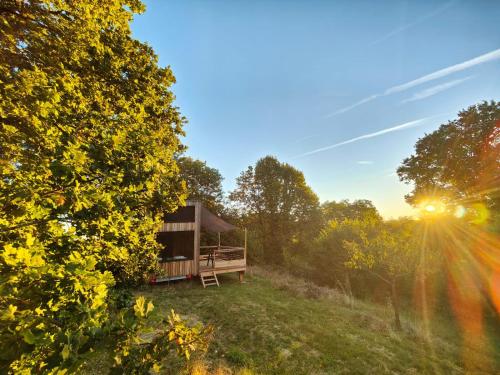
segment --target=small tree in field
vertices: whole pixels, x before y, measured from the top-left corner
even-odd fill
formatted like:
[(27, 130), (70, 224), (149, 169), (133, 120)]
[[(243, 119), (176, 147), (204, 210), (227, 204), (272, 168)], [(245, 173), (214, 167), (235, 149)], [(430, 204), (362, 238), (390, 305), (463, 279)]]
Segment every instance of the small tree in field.
[[(362, 236), (368, 237), (373, 236), (376, 231), (378, 231), (382, 223), (382, 218), (378, 215), (373, 215), (371, 211), (359, 212), (356, 218), (346, 218), (339, 220), (332, 220), (327, 223), (316, 239), (308, 255), (309, 260), (314, 268), (314, 275), (315, 279), (322, 283), (325, 283), (331, 286), (340, 286), (348, 295), (352, 295), (351, 284), (351, 272), (349, 267), (346, 267), (346, 262), (350, 259), (350, 255), (346, 250), (344, 242), (361, 241)], [(336, 202), (328, 202), (331, 209), (331, 204)]]
[(380, 224), (375, 232), (369, 223), (356, 226), (357, 235), (355, 240), (344, 240), (343, 245), (349, 256), (345, 266), (354, 269), (363, 269), (368, 271), (384, 282), (388, 289), (391, 299), (391, 303), (394, 311), (395, 325), (396, 329), (401, 330), (400, 311), (400, 302), (398, 290), (398, 282), (402, 277), (415, 271), (418, 259), (418, 248), (414, 231), (415, 224), (409, 220), (400, 220)]

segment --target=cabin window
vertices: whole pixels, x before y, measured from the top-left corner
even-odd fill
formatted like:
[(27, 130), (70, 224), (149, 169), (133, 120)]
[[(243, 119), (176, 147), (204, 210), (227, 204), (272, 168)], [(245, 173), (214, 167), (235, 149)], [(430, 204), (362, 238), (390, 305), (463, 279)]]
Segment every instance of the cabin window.
[(168, 261), (185, 259), (186, 260), (194, 260), (194, 231), (180, 231), (178, 232), (162, 232), (157, 234), (157, 241), (164, 247), (159, 254), (163, 261)]

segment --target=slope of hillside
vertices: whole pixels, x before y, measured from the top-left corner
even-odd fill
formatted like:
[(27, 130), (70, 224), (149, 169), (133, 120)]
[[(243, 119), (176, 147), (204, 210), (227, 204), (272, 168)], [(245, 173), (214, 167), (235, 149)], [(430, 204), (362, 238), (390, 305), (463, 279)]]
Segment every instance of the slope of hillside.
[(466, 372), (475, 373), (496, 373), (500, 361), (499, 354), (493, 343), (487, 343), (480, 348), (464, 349), (461, 337), (449, 323), (434, 321), (430, 341), (426, 341), (422, 329), (407, 319), (404, 322), (404, 332), (398, 333), (391, 328), (392, 316), (389, 308), (356, 301), (352, 304), (342, 295), (332, 290), (318, 287), (300, 280), (255, 268), (242, 285), (235, 276), (220, 276), (221, 287), (202, 288), (197, 281), (147, 287), (136, 292), (154, 300), (155, 308), (152, 325), (160, 325), (162, 320), (172, 308), (189, 320), (212, 324), (216, 327), (214, 340), (203, 362), (212, 367), (226, 368), (227, 373), (245, 373), (268, 374), (332, 374), (345, 373), (356, 374), (385, 373), (416, 374), (424, 373), (457, 374)]

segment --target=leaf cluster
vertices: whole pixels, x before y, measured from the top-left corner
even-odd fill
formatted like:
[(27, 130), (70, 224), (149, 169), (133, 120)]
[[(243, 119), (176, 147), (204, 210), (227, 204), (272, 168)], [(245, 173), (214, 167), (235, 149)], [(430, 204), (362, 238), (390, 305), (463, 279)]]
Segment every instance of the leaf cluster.
[[(188, 360), (194, 352), (203, 352), (207, 350), (210, 337), (213, 329), (210, 325), (205, 327), (200, 324), (190, 326), (177, 315), (172, 309), (168, 318), (162, 322), (167, 328), (158, 330), (149, 335), (144, 335), (144, 323), (154, 308), (151, 301), (147, 302), (143, 296), (137, 298), (135, 304), (132, 309), (122, 310), (117, 325), (122, 337), (115, 352), (115, 363), (111, 371), (112, 374), (132, 374), (159, 373), (167, 356), (174, 350), (179, 356)], [(143, 335), (139, 334), (143, 330)]]

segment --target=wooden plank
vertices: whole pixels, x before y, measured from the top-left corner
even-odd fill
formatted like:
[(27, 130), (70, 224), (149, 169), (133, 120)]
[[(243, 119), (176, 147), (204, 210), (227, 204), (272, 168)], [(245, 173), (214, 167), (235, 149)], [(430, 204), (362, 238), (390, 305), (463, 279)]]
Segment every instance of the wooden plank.
[(163, 262), (159, 264), (160, 267), (166, 274), (169, 277), (185, 276), (192, 275), (193, 271), (193, 260), (181, 260), (177, 261)]
[(245, 259), (237, 259), (233, 260), (216, 260), (214, 269), (222, 268), (235, 267), (242, 267), (246, 266), (246, 264)]
[(231, 268), (217, 269), (213, 271), (217, 274), (231, 273), (233, 272), (246, 271), (246, 267), (229, 267)]
[(160, 230), (160, 232), (167, 232), (186, 231), (194, 231), (196, 226), (196, 223), (192, 222), (187, 222), (183, 223), (162, 223)]

